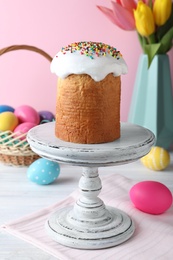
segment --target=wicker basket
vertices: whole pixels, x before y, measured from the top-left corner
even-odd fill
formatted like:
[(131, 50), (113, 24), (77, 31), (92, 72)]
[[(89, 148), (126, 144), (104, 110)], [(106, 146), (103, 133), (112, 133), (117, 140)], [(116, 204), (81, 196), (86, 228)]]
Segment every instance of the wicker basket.
[[(10, 131), (6, 131), (4, 132), (0, 131), (0, 162), (8, 165), (17, 166), (28, 166), (37, 159), (40, 157), (32, 151), (26, 139), (26, 133), (24, 134), (19, 135)], [(0, 50), (0, 55), (4, 54), (10, 51), (19, 50), (27, 50), (39, 53), (51, 62), (52, 61), (52, 57), (42, 50), (36, 47), (28, 45), (13, 45), (8, 47), (7, 47)]]

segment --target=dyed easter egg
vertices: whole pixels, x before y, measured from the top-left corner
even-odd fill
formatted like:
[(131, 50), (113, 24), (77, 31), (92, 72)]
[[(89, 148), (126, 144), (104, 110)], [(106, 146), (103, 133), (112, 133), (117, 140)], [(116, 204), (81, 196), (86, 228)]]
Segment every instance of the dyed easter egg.
[(40, 123), (44, 123), (53, 121), (55, 118), (52, 112), (48, 111), (39, 111), (40, 119)]
[(15, 115), (15, 114), (9, 111), (1, 113), (0, 114), (0, 131), (6, 131), (8, 130), (13, 131), (16, 127), (18, 124), (18, 119)]
[(14, 113), (18, 118), (20, 123), (28, 122), (35, 123), (37, 125), (38, 125), (40, 121), (40, 117), (38, 113), (33, 107), (27, 105), (23, 105), (18, 107), (17, 107), (14, 112)]
[(136, 184), (130, 189), (130, 193), (129, 193), (131, 201), (132, 201), (136, 208), (144, 212), (151, 214), (161, 214), (167, 210), (169, 209), (172, 204), (173, 198), (170, 190), (163, 184), (159, 182), (153, 181), (144, 181)]
[(0, 105), (0, 113), (9, 111), (10, 112), (14, 112), (14, 108), (10, 106), (6, 105)]
[[(14, 130), (14, 134), (15, 133), (17, 134), (14, 136), (19, 136), (26, 133), (32, 128), (36, 126), (36, 124), (34, 123), (28, 122), (24, 122), (26, 123), (22, 123), (17, 126)], [(20, 138), (22, 141), (25, 137), (26, 136)]]
[(29, 180), (35, 183), (40, 185), (44, 185), (49, 184), (55, 181), (58, 177), (60, 173), (60, 167), (58, 163), (42, 158), (40, 158), (32, 163), (29, 167), (27, 171), (27, 176)]
[(169, 165), (170, 161), (170, 156), (167, 150), (164, 149), (160, 147), (154, 146), (156, 147), (152, 147), (150, 152), (145, 156), (141, 158), (141, 161), (143, 165), (152, 170), (158, 171), (163, 170)]

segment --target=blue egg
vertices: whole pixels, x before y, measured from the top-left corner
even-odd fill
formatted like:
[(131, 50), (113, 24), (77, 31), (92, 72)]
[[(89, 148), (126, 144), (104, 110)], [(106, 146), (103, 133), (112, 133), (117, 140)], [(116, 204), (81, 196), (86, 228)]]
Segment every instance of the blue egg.
[(14, 108), (10, 106), (6, 105), (0, 105), (0, 113), (7, 112), (7, 111), (10, 112), (14, 112)]
[(46, 185), (51, 183), (55, 181), (58, 177), (60, 173), (60, 167), (58, 163), (42, 158), (40, 158), (33, 162), (29, 167), (27, 171), (27, 176), (29, 180), (36, 183), (37, 184), (42, 185)]

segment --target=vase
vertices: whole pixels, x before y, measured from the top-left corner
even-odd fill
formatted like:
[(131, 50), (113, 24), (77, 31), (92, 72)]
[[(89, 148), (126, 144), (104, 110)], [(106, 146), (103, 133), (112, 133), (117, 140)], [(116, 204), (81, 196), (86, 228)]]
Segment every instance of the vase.
[(161, 147), (168, 150), (173, 142), (173, 98), (172, 93), (171, 74), (170, 67), (169, 58), (167, 54), (160, 55), (156, 55), (153, 60), (149, 68), (148, 67), (148, 59), (147, 55), (142, 54), (140, 58), (134, 87), (128, 120), (129, 122), (140, 125), (149, 129), (154, 133), (156, 138), (155, 145)]

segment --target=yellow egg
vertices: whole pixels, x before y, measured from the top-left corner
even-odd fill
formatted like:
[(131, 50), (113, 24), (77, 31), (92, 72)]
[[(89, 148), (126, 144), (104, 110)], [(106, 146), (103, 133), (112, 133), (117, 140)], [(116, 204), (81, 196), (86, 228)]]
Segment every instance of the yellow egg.
[(154, 146), (156, 147), (152, 147), (150, 152), (145, 156), (141, 158), (141, 163), (142, 161), (143, 165), (152, 170), (159, 171), (160, 171), (164, 169), (169, 165), (170, 161), (170, 156), (167, 150), (164, 149), (160, 147)]
[(8, 112), (10, 111), (6, 112), (0, 113), (0, 131), (6, 131), (8, 130), (13, 131), (18, 124), (18, 119), (13, 112)]

